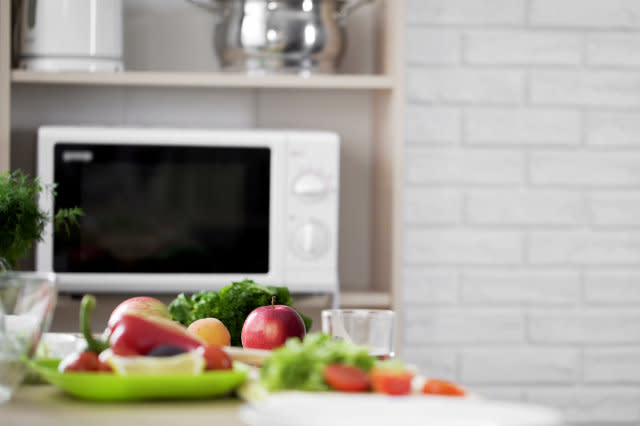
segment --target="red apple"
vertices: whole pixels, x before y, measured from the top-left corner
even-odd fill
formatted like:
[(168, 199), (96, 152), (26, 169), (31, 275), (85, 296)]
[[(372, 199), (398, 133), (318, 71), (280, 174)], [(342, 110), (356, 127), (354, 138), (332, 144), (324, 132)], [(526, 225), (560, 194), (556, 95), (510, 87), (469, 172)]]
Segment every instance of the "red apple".
[(107, 330), (111, 330), (124, 314), (135, 315), (145, 317), (152, 317), (170, 318), (170, 314), (167, 306), (159, 300), (152, 297), (141, 296), (128, 299), (119, 304), (113, 311), (110, 316), (108, 321)]
[(274, 349), (283, 345), (287, 339), (293, 337), (304, 338), (306, 331), (304, 323), (299, 314), (293, 309), (284, 305), (273, 305), (258, 307), (249, 314), (244, 323), (241, 334), (242, 344), (244, 348), (264, 349)]

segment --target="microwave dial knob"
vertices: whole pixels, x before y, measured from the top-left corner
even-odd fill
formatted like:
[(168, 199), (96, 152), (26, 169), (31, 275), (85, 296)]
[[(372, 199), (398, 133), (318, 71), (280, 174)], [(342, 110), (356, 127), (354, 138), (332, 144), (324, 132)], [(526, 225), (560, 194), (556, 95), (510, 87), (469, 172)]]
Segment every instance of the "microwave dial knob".
[(328, 192), (328, 185), (326, 179), (318, 174), (314, 173), (304, 173), (295, 179), (293, 186), (293, 193), (300, 198), (307, 201), (317, 201), (322, 199)]
[(322, 224), (316, 221), (308, 221), (298, 226), (294, 231), (291, 241), (291, 246), (294, 253), (299, 257), (306, 260), (311, 260), (319, 257), (326, 253), (329, 247), (329, 233), (326, 227)]

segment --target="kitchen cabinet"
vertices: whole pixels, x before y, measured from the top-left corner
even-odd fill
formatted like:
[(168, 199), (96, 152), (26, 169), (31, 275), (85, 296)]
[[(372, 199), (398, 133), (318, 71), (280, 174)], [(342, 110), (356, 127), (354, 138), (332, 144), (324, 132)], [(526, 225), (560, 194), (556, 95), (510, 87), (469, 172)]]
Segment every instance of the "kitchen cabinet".
[[(340, 272), (343, 306), (400, 307), (401, 240), (403, 159), (404, 49), (404, 0), (379, 0), (354, 15), (354, 25), (348, 28), (349, 47), (339, 74), (304, 77), (292, 75), (247, 76), (242, 74), (207, 71), (205, 67), (170, 69), (159, 61), (156, 69), (143, 69), (141, 51), (131, 51), (154, 37), (143, 33), (163, 24), (149, 20), (160, 15), (133, 10), (128, 28), (125, 14), (125, 66), (131, 70), (116, 74), (80, 73), (45, 73), (11, 69), (11, 0), (0, 0), (0, 171), (16, 168), (34, 170), (35, 131), (40, 124), (76, 124), (264, 127), (279, 128), (292, 127), (336, 130), (344, 140), (341, 155)], [(180, 21), (180, 12), (166, 13), (174, 21)], [(136, 9), (146, 3), (137, 1), (129, 4)], [(190, 7), (185, 2), (174, 2), (171, 6)], [(146, 2), (149, 8), (155, 7), (157, 2)]]

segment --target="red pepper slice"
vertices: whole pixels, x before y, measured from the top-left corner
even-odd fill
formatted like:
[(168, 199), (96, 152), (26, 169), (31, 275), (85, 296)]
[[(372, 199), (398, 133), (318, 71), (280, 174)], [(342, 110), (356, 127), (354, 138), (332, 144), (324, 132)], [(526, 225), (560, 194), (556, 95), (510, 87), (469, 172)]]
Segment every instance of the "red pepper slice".
[(454, 383), (438, 379), (431, 379), (427, 380), (423, 386), (422, 392), (425, 394), (439, 395), (446, 396), (466, 396), (466, 391), (462, 388)]
[(156, 317), (143, 317), (126, 314), (113, 327), (110, 337), (110, 347), (117, 355), (146, 355), (155, 347), (159, 345), (171, 345), (189, 351), (205, 345), (205, 342), (187, 331), (185, 327), (180, 324), (168, 319)]

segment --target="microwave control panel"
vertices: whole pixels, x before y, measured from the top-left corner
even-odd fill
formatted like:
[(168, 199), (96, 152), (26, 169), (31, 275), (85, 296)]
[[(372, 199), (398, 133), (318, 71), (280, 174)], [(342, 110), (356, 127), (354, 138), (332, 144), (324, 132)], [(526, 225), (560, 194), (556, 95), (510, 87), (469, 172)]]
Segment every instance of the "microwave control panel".
[[(286, 198), (287, 241), (288, 249), (285, 258), (287, 276), (287, 281), (292, 280), (314, 284), (314, 281), (337, 281), (339, 180), (339, 136), (333, 133), (288, 133), (287, 150), (287, 186), (290, 194)], [(323, 276), (332, 273), (333, 277)]]

